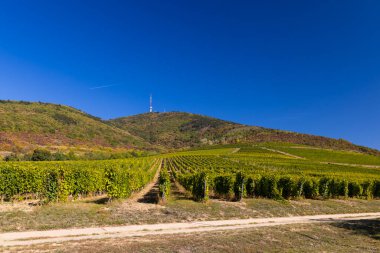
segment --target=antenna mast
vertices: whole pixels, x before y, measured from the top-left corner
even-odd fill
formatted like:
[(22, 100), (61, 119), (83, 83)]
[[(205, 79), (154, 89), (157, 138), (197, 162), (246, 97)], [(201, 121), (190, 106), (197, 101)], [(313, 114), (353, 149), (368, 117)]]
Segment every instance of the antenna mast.
[(152, 99), (152, 95), (150, 95), (150, 103), (149, 112), (152, 113), (153, 112)]

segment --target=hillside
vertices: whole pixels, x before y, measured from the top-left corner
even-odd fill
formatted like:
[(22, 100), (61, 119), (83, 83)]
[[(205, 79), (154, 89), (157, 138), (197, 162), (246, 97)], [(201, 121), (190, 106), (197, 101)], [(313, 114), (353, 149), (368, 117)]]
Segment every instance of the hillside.
[(372, 149), (355, 145), (345, 140), (292, 132), (253, 126), (248, 126), (205, 116), (195, 114), (180, 112), (171, 112), (167, 113), (148, 113), (132, 116), (114, 119), (109, 122), (122, 129), (128, 130), (132, 134), (140, 137), (152, 144), (157, 145), (161, 145), (170, 148), (182, 148), (199, 146), (203, 144), (220, 144), (243, 143), (274, 142), (284, 142), (307, 145), (326, 148), (350, 150), (379, 155), (379, 151)]
[(112, 148), (165, 149), (173, 149), (195, 147), (204, 145), (265, 142), (283, 142), (308, 145), (318, 147), (358, 151), (370, 154), (380, 155), (379, 151), (355, 145), (348, 141), (292, 132), (245, 125), (201, 115), (181, 112), (157, 113), (147, 113), (105, 121), (76, 109), (68, 106), (47, 103), (33, 102), (5, 101), (0, 100), (0, 152), (8, 151), (17, 152), (28, 152), (40, 146), (56, 149), (71, 147), (81, 147), (91, 149), (108, 147)]
[(125, 148), (146, 146), (146, 143), (140, 138), (133, 136), (127, 131), (109, 125), (100, 119), (68, 106), (45, 103), (6, 101), (0, 101), (0, 151), (27, 151), (37, 146), (48, 146), (46, 147), (63, 146), (87, 147), (91, 148), (98, 147), (121, 147)]
[(227, 133), (237, 128), (241, 127), (241, 125), (205, 116), (194, 114), (179, 112), (173, 112), (169, 113), (149, 113), (143, 114), (111, 120), (111, 124), (123, 129), (127, 129), (132, 134), (138, 136), (151, 143), (157, 145), (162, 145), (171, 148), (180, 148), (198, 145), (201, 144), (214, 144), (215, 140), (221, 141)]

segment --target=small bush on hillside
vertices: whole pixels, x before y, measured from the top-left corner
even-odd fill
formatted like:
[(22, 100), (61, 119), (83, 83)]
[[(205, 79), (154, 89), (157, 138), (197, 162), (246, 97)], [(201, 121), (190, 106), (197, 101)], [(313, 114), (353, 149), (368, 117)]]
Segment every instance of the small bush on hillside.
[(50, 151), (42, 149), (35, 149), (31, 157), (31, 161), (51, 161), (52, 159), (52, 155)]
[(21, 161), (21, 157), (19, 155), (15, 154), (11, 154), (7, 156), (4, 158), (4, 161)]
[(57, 153), (53, 153), (51, 156), (51, 160), (56, 161), (62, 161), (69, 160), (69, 157), (63, 153), (61, 152), (55, 152)]

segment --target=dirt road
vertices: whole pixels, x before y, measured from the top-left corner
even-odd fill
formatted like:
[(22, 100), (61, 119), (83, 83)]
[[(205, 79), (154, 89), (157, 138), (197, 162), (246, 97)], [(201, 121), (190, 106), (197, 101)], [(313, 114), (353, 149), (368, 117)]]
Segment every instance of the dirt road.
[(380, 168), (380, 166), (376, 165), (368, 165), (360, 164), (344, 163), (328, 162), (321, 162), (319, 163), (326, 164), (331, 164), (345, 166), (359, 167), (366, 168), (373, 168), (377, 169)]
[(156, 166), (158, 166), (157, 170), (151, 182), (146, 185), (143, 189), (135, 193), (133, 193), (127, 201), (128, 203), (131, 202), (135, 202), (144, 197), (154, 186), (158, 181), (161, 168), (162, 164), (162, 160), (160, 157), (152, 166), (151, 170), (152, 169)]
[(241, 148), (236, 148), (229, 154), (233, 154), (239, 152)]
[(66, 241), (96, 239), (126, 237), (137, 237), (153, 235), (193, 233), (209, 231), (228, 230), (232, 230), (246, 228), (274, 226), (290, 224), (305, 223), (328, 223), (349, 220), (376, 219), (380, 219), (380, 212), (374, 213), (341, 214), (327, 215), (302, 216), (288, 217), (258, 218), (249, 219), (227, 220), (208, 221), (184, 223), (170, 223), (142, 225), (135, 225), (112, 227), (99, 227), (76, 229), (67, 229), (44, 231), (16, 232), (0, 234), (0, 246), (12, 246), (29, 245), (45, 243), (54, 243)]
[(305, 158), (303, 157), (297, 156), (289, 153), (274, 149), (263, 147), (260, 148), (266, 150), (273, 152), (274, 152), (285, 155), (291, 157), (298, 159), (302, 159), (305, 160)]

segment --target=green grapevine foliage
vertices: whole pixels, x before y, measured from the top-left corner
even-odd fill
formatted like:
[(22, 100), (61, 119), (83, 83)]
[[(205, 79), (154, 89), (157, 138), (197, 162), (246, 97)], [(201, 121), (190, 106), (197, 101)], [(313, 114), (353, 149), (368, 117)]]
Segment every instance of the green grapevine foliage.
[(76, 198), (83, 196), (106, 193), (112, 198), (124, 198), (130, 196), (131, 193), (140, 189), (152, 179), (157, 169), (157, 163), (155, 158), (136, 158), (134, 159), (129, 159), (102, 161), (76, 161), (54, 162), (24, 162), (0, 163), (0, 195), (2, 200), (10, 200), (16, 198), (24, 198), (29, 197), (43, 199), (47, 201), (66, 201), (69, 197)]

